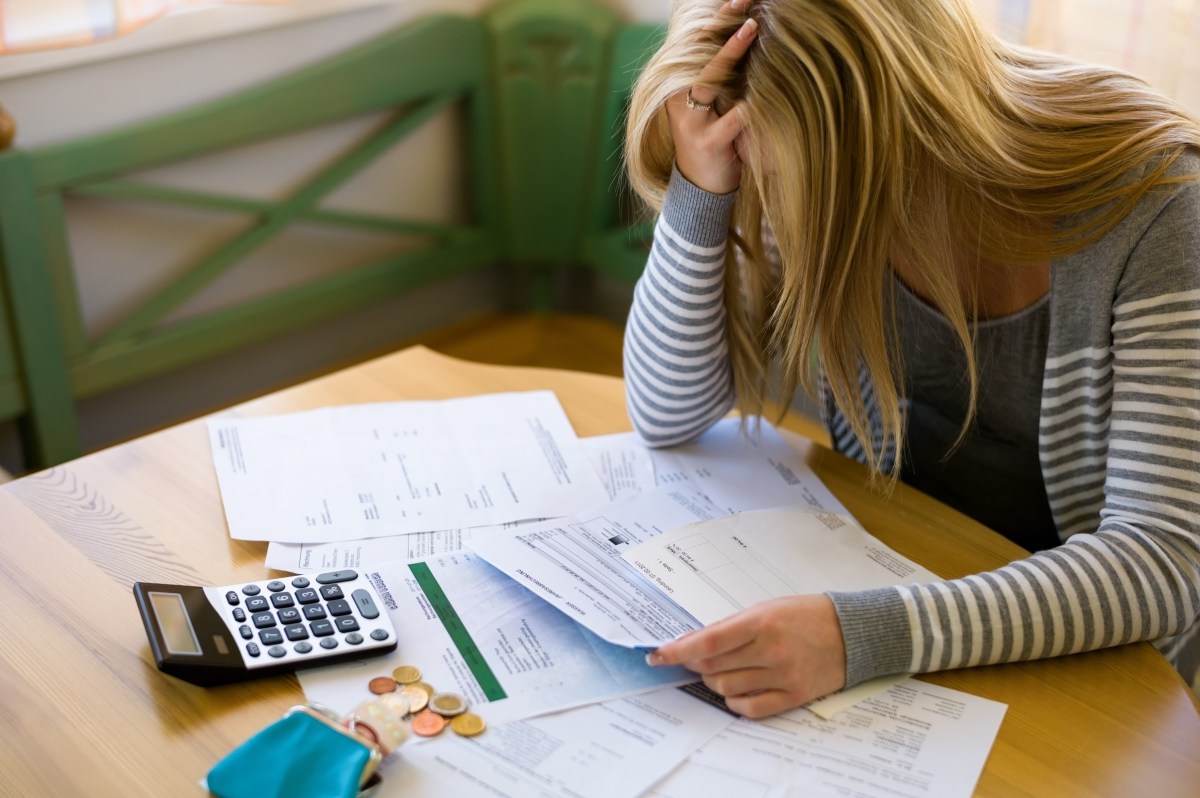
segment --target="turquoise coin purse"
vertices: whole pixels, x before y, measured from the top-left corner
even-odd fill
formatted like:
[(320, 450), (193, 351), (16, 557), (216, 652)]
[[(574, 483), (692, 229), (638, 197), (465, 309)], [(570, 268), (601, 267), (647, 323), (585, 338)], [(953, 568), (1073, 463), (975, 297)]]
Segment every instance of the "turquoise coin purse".
[(207, 775), (207, 789), (218, 798), (366, 798), (381, 781), (375, 772), (382, 758), (379, 747), (350, 731), (335, 720), (310, 707), (298, 706), (253, 736), (217, 763)]

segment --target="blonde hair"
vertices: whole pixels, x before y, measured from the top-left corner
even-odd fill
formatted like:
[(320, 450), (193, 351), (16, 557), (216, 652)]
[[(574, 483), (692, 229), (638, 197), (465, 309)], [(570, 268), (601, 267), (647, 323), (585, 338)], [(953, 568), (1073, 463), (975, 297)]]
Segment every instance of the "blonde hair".
[[(1127, 215), (1187, 147), (1200, 147), (1200, 124), (1134, 76), (1007, 45), (983, 29), (966, 0), (753, 0), (749, 12), (759, 23), (758, 40), (726, 83), (713, 86), (719, 111), (741, 102), (748, 142), (745, 168), (730, 227), (725, 290), (732, 365), (739, 407), (744, 417), (760, 416), (771, 398), (785, 406), (799, 385), (815, 396), (817, 379), (809, 364), (817, 357), (833, 398), (865, 451), (874, 477), (886, 471), (888, 439), (894, 444), (890, 483), (898, 474), (904, 442), (899, 393), (904, 374), (897, 352), (889, 263), (901, 260), (919, 271), (929, 297), (955, 330), (967, 355), (972, 413), (978, 389), (971, 320), (979, 306), (972, 281), (964, 283), (962, 259), (971, 257), (1029, 265), (1074, 252), (1095, 242)], [(688, 89), (742, 20), (729, 15), (713, 22), (720, 0), (676, 2), (666, 39), (636, 83), (627, 125), (626, 158), (629, 184), (655, 212), (661, 209), (675, 150), (663, 107), (668, 97)], [(875, 439), (858, 380), (863, 368), (872, 381), (884, 438)], [(777, 241), (781, 270), (772, 270), (763, 241), (769, 231)], [(775, 386), (769, 377), (773, 361), (780, 372)]]

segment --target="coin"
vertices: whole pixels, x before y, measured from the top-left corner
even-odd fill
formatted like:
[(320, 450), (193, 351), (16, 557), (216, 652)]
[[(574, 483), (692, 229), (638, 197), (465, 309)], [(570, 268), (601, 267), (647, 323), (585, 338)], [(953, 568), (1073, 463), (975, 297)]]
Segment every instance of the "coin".
[(456, 716), (451, 719), (450, 724), (452, 730), (460, 736), (469, 737), (475, 736), (483, 732), (486, 727), (485, 722), (483, 718), (473, 713), (467, 712)]
[(429, 709), (443, 716), (449, 717), (459, 715), (467, 710), (468, 705), (464, 698), (454, 693), (437, 693), (429, 699)]
[(381, 742), (375, 730), (368, 724), (362, 721), (356, 720), (350, 728), (356, 734), (377, 745)]
[(387, 693), (394, 692), (397, 688), (396, 680), (391, 677), (384, 676), (380, 676), (371, 679), (368, 686), (372, 693), (381, 695)]
[(432, 697), (436, 691), (432, 686), (424, 682), (417, 682), (411, 685), (411, 686), (419, 688), (426, 693), (427, 698)]
[(397, 668), (393, 671), (393, 677), (395, 681), (401, 684), (411, 684), (417, 682), (421, 679), (421, 671), (413, 665), (404, 665)]
[(399, 693), (409, 701), (409, 712), (416, 713), (426, 708), (428, 702), (430, 697), (419, 685), (406, 685), (401, 688)]
[(447, 724), (446, 718), (432, 712), (425, 710), (415, 715), (412, 720), (412, 731), (420, 736), (429, 737), (435, 736), (441, 733)]

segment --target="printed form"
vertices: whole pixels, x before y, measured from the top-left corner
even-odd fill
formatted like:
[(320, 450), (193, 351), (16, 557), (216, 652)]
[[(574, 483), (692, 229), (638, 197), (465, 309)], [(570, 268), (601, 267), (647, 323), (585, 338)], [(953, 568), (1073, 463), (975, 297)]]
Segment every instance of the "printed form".
[(832, 590), (854, 590), (936, 581), (939, 577), (886, 546), (847, 515), (791, 509), (773, 509), (741, 513), (676, 528), (622, 552), (622, 557), (701, 622), (708, 625), (761, 601), (784, 596), (808, 594)]
[(643, 653), (607, 643), (469, 551), (412, 563), (385, 564), (367, 574), (396, 627), (398, 647), (392, 654), (298, 672), (306, 697), (344, 714), (370, 695), (365, 688), (371, 677), (390, 674), (398, 665), (411, 664), (421, 669), (424, 681), (443, 691), (460, 693), (490, 725), (695, 681), (696, 675), (682, 668), (655, 668), (646, 664)]
[[(658, 485), (690, 485), (715, 497), (718, 506), (768, 506), (797, 502), (842, 512), (846, 511), (803, 463), (810, 441), (785, 430), (779, 432), (764, 422), (760, 439), (755, 442), (741, 441), (736, 418), (721, 421), (696, 443), (668, 450), (648, 449), (633, 432), (578, 439), (611, 501), (628, 498), (654, 489)], [(266, 557), (267, 567), (295, 572), (310, 572), (421, 558), (460, 551), (472, 540), (500, 531), (517, 529), (527, 521), (502, 524), (419, 532), (363, 539), (297, 543), (270, 541)], [(722, 483), (729, 471), (748, 471), (751, 485), (731, 490)], [(747, 490), (768, 492), (765, 496), (746, 495)]]
[(661, 487), (571, 518), (473, 539), (466, 544), (475, 552), (605, 640), (627, 647), (654, 648), (702, 625), (695, 615), (680, 606), (660, 585), (622, 557), (624, 552), (677, 527), (759, 507), (794, 506), (845, 514), (845, 509), (804, 462), (803, 452), (792, 448), (771, 426), (764, 424), (759, 435), (748, 439), (741, 435), (736, 419), (725, 419), (693, 444), (652, 455)]
[(739, 718), (702, 747), (647, 795), (653, 798), (841, 798), (965, 798), (972, 795), (1007, 709), (1004, 704), (909, 678), (827, 720), (800, 708), (759, 722)]
[[(299, 543), (269, 542), (265, 563), (270, 568), (295, 572), (305, 572), (341, 569), (358, 569), (388, 562), (421, 559), (463, 550), (471, 539), (507, 529), (515, 529), (530, 522), (517, 521), (507, 524), (470, 527), (346, 541)], [(631, 432), (578, 439), (611, 501), (655, 488), (655, 469), (652, 454)]]
[(536, 718), (492, 726), (482, 735), (468, 739), (451, 735), (407, 744), (382, 766), (383, 783), (377, 796), (443, 795), (458, 798), (633, 798), (643, 794), (735, 719), (730, 714), (703, 704), (677, 689), (665, 688), (631, 697), (604, 702)]
[(560, 516), (604, 501), (607, 495), (552, 391), (495, 394), (432, 402), (394, 402), (326, 408), (306, 412), (247, 419), (217, 418), (208, 422), (214, 460), (231, 538), (299, 543), (324, 543)]

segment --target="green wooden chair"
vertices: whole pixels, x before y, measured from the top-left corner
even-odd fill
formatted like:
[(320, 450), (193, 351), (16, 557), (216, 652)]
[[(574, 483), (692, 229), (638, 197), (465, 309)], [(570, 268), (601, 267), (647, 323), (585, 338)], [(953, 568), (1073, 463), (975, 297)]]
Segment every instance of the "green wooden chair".
[[(283, 78), (165, 118), (55, 145), (0, 154), (0, 418), (21, 418), (28, 466), (47, 466), (81, 454), (75, 402), (413, 289), (436, 279), (499, 265), (529, 277), (529, 308), (550, 310), (549, 283), (559, 270), (581, 267), (632, 279), (644, 264), (646, 228), (623, 224), (617, 182), (622, 116), (633, 77), (661, 35), (654, 26), (620, 26), (611, 13), (582, 0), (509, 0), (479, 18), (432, 16)], [(84, 330), (63, 200), (82, 196), (241, 214), (251, 221), (97, 338)], [(320, 201), (430, 118), (453, 103), (463, 103), (469, 150), (472, 212), (470, 224), (440, 224), (323, 209)], [(287, 228), (298, 223), (419, 236), (426, 242), (308, 283), (186, 320), (163, 324), (172, 312)], [(129, 179), (131, 173), (382, 111), (387, 119), (330, 162), (314, 165), (306, 180), (283, 198), (266, 201), (212, 192), (166, 188)]]

